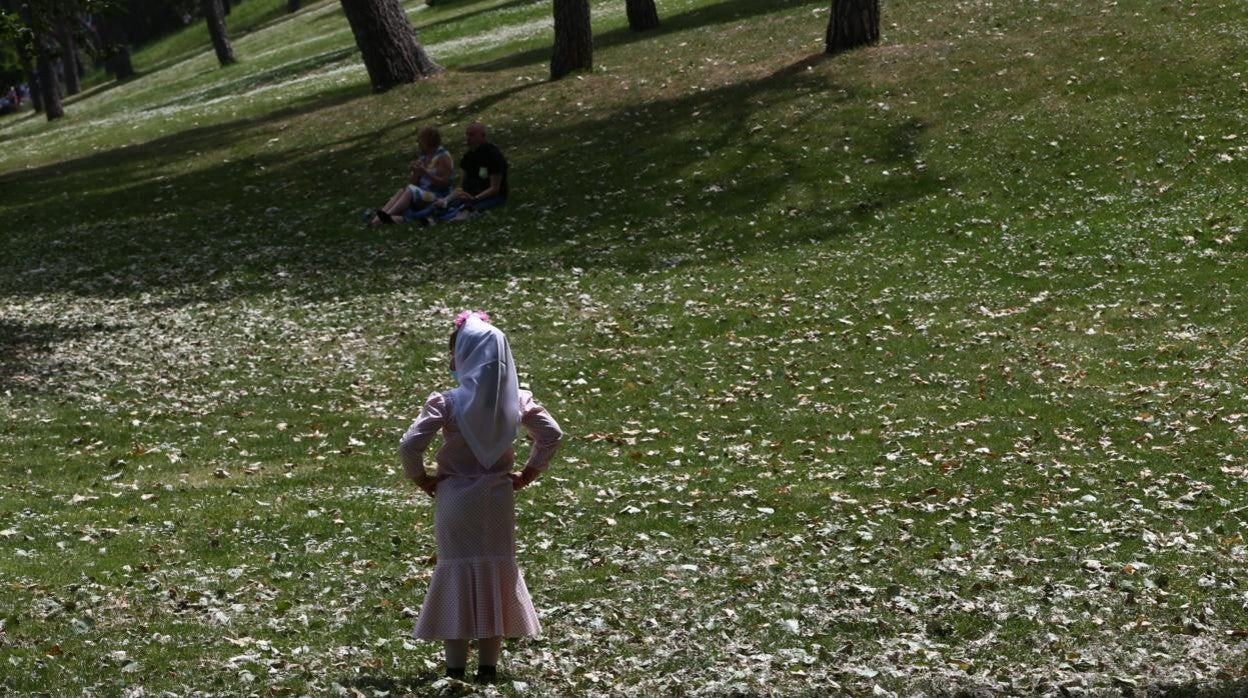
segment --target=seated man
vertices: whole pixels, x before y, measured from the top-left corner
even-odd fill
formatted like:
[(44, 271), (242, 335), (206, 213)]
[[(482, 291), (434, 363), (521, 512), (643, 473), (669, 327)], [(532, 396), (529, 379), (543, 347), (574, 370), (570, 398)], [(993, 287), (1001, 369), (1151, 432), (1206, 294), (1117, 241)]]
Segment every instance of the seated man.
[(467, 151), (460, 160), (459, 167), (463, 172), (460, 185), (451, 195), (435, 202), (430, 206), (409, 214), (410, 218), (426, 224), (459, 220), (504, 204), (508, 194), (508, 163), (499, 148), (487, 140), (485, 126), (478, 122), (473, 122), (466, 129)]

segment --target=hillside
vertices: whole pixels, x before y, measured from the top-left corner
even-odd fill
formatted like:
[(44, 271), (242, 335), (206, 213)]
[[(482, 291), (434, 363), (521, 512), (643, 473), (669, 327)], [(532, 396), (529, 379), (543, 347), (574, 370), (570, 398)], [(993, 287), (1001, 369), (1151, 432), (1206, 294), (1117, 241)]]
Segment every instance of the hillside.
[[(661, 30), (631, 34), (617, 0), (594, 2), (595, 72), (548, 83), (549, 5), (541, 0), (477, 0), (404, 6), (445, 75), (373, 96), (338, 2), (318, 2), (288, 17), (277, 0), (246, 0), (237, 11), (236, 65), (219, 69), (200, 26), (136, 53), (136, 80), (96, 84), (51, 125), (30, 114), (0, 120), (0, 573), (4, 695), (429, 695), (459, 690), (436, 683), (440, 648), (406, 639), (433, 565), (432, 503), (398, 476), (396, 442), (431, 391), (449, 387), (445, 336), (458, 309), (487, 308), (509, 336), (524, 379), (569, 434), (548, 476), (518, 497), (519, 558), (546, 634), (505, 646), (503, 695), (1239, 695), (1245, 683), (1246, 364), (1243, 196), (1248, 5), (1209, 2), (932, 0), (885, 3), (882, 45), (830, 58), (821, 54), (827, 0), (660, 0)], [(512, 162), (512, 199), (507, 208), (453, 227), (366, 227), (359, 218), (403, 183), (419, 126), (437, 124), (457, 157), (470, 121), (481, 120)]]

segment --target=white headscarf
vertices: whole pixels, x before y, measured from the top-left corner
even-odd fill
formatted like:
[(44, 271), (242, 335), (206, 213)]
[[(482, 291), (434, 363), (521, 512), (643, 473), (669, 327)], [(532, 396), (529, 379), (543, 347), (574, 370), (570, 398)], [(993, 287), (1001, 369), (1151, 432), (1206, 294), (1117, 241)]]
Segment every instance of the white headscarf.
[(474, 316), (470, 316), (460, 329), (453, 352), (460, 386), (450, 392), (452, 413), (468, 445), (483, 467), (489, 468), (510, 448), (517, 434), (520, 419), (518, 381), (513, 358), (506, 337), (502, 331)]

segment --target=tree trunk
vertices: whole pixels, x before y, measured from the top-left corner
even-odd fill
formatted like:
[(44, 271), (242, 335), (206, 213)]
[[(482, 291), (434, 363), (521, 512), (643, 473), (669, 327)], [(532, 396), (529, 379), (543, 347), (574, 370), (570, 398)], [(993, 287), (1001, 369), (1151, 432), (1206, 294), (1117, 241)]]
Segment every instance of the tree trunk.
[(574, 71), (581, 70), (592, 70), (592, 33), (588, 0), (554, 0), (553, 4), (555, 37), (551, 65), (551, 80), (557, 80)]
[(374, 92), (382, 92), (400, 84), (407, 83), (442, 72), (442, 68), (427, 55), (398, 0), (340, 0), (367, 69)]
[(299, 10), (301, 6), (301, 0), (287, 0), (287, 10), (289, 13), (293, 13)]
[(73, 31), (74, 18), (70, 17), (61, 19), (58, 33), (62, 50), (62, 61), (64, 68), (64, 75), (67, 95), (77, 95), (81, 90), (79, 69), (78, 50)]
[(880, 34), (880, 17), (879, 0), (833, 0), (826, 35), (826, 53), (835, 53), (865, 45), (878, 43)]
[(32, 107), (35, 113), (43, 113), (43, 103), (41, 89), (37, 71), (33, 68), (28, 70), (27, 84), (28, 88), (28, 95), (31, 101)]
[(626, 0), (626, 12), (630, 28), (634, 33), (660, 27), (660, 21), (654, 0)]
[(49, 49), (46, 41), (43, 36), (37, 35), (34, 40), (37, 54), (36, 62), (41, 100), (44, 112), (48, 121), (62, 117), (64, 113), (61, 103), (58, 83), (55, 76)]
[[(39, 94), (38, 81), (33, 58), (26, 49), (24, 42), (18, 40), (15, 44), (21, 70), (26, 76), (26, 82), (29, 91), (28, 95), (35, 113), (42, 113), (42, 101)], [(5, 9), (11, 11), (9, 4), (5, 3)], [(23, 15), (23, 20), (27, 19), (27, 15)]]
[(221, 66), (225, 66), (237, 62), (230, 42), (225, 21), (222, 0), (202, 0), (202, 7), (208, 29), (216, 55)]
[(130, 78), (135, 74), (126, 35), (120, 22), (116, 18), (96, 15), (96, 24), (102, 45), (101, 50), (105, 55), (105, 70), (119, 81)]

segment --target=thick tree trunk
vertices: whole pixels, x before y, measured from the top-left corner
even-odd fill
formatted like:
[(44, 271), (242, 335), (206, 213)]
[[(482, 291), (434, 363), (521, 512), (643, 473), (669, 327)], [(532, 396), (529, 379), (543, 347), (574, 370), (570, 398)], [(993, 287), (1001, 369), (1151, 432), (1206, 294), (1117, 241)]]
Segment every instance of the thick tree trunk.
[(826, 35), (826, 53), (835, 53), (865, 45), (878, 43), (880, 34), (880, 15), (879, 0), (833, 0)]
[(133, 66), (129, 47), (125, 44), (120, 44), (113, 47), (106, 64), (106, 70), (111, 74), (119, 81), (133, 77), (136, 73)]
[(225, 66), (236, 62), (236, 60), (225, 23), (222, 0), (202, 0), (202, 7), (208, 29), (216, 55), (221, 66)]
[(35, 36), (35, 42), (37, 57), (36, 63), (43, 109), (48, 121), (62, 117), (64, 113), (61, 103), (59, 87), (54, 72), (49, 48), (43, 36)]
[(398, 0), (340, 0), (367, 69), (374, 92), (382, 92), (400, 84), (407, 83), (442, 72), (442, 68), (427, 55)]
[(287, 10), (289, 13), (293, 13), (299, 10), (301, 6), (301, 0), (287, 0)]
[(102, 50), (105, 55), (105, 70), (119, 81), (130, 78), (135, 74), (126, 35), (120, 22), (116, 18), (96, 15), (96, 25), (102, 45)]
[(634, 33), (660, 27), (660, 21), (654, 0), (626, 0), (626, 12), (630, 28)]
[(81, 90), (79, 69), (78, 50), (73, 31), (73, 23), (74, 19), (70, 17), (61, 20), (58, 33), (62, 50), (62, 61), (64, 68), (64, 75), (67, 95), (77, 95)]
[(589, 5), (587, 0), (553, 0), (555, 38), (551, 62), (551, 80), (557, 80), (574, 71), (592, 69), (592, 55), (593, 47)]

